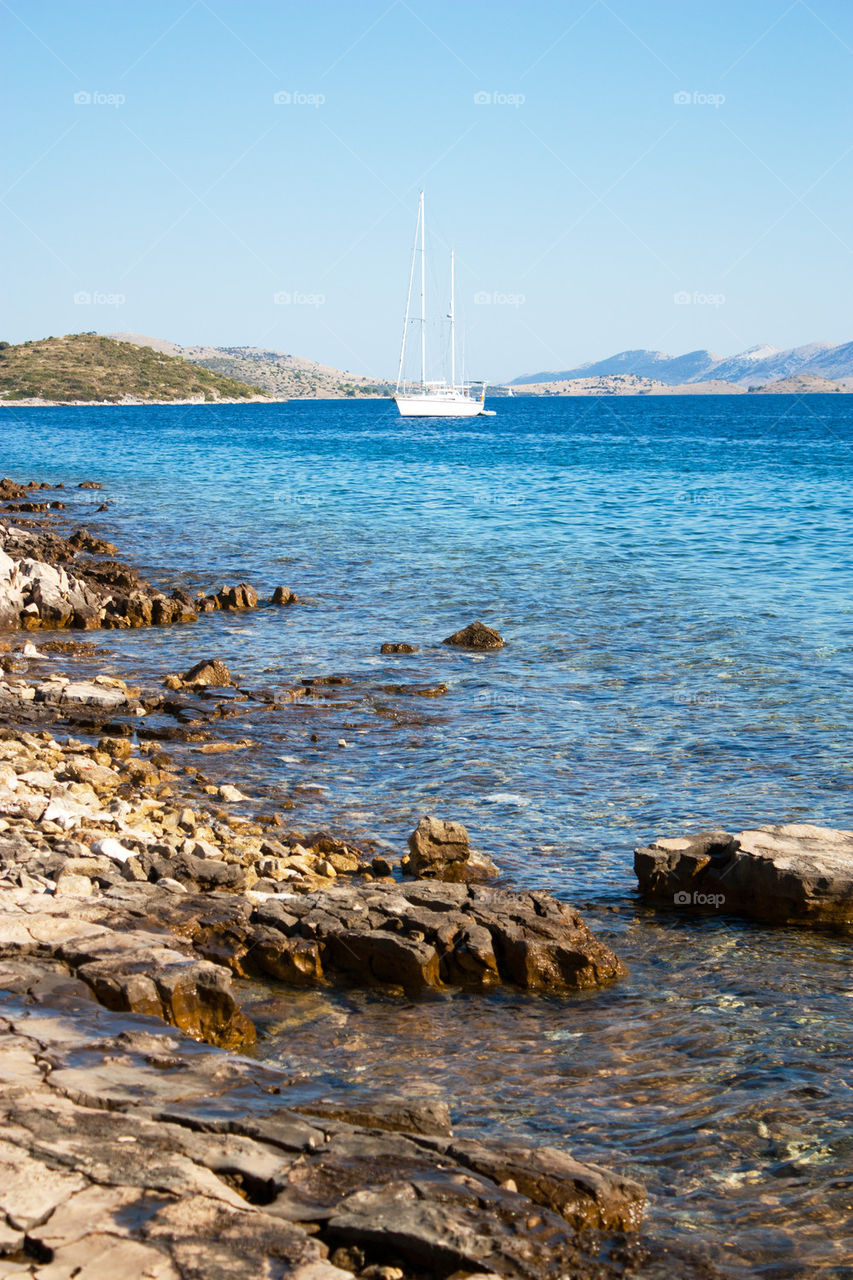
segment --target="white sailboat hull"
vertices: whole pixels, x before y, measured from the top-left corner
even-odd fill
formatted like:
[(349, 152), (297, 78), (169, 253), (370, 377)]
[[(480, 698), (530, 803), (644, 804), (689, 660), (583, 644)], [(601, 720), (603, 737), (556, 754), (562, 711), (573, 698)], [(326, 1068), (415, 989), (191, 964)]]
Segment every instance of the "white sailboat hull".
[(394, 398), (401, 416), (406, 417), (467, 417), (478, 416), (484, 412), (484, 405), (482, 400), (472, 398), (462, 393), (428, 393), (422, 394), (397, 394)]

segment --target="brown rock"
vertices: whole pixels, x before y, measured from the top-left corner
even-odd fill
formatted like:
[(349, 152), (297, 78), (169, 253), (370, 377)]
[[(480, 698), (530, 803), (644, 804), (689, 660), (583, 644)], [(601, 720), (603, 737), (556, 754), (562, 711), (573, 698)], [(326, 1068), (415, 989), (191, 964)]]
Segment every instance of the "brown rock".
[(92, 554), (105, 555), (114, 555), (118, 553), (118, 548), (113, 544), (103, 539), (98, 538), (85, 528), (78, 528), (68, 540), (69, 544), (77, 550), (83, 550)]
[(325, 940), (325, 952), (329, 954), (333, 967), (360, 985), (401, 987), (408, 992), (440, 985), (439, 958), (434, 948), (426, 943), (377, 930), (365, 934), (353, 931), (334, 933)]
[(853, 930), (853, 831), (798, 824), (784, 824), (731, 834), (720, 830), (675, 839), (661, 839), (635, 851), (634, 863), (641, 893), (647, 900), (694, 913), (734, 912), (777, 923), (819, 926)]
[(409, 853), (402, 861), (403, 873), (422, 879), (434, 879), (459, 882), (487, 878), (498, 873), (495, 865), (480, 855), (473, 856), (469, 846), (468, 834), (463, 824), (445, 821), (426, 815), (420, 820), (416, 829), (409, 838)]
[(233, 684), (230, 672), (226, 664), (218, 659), (201, 660), (180, 677), (185, 684), (200, 686), (228, 687)]
[(452, 1156), (462, 1164), (502, 1185), (510, 1179), (519, 1193), (559, 1214), (577, 1228), (631, 1232), (639, 1228), (645, 1202), (645, 1194), (641, 1185), (598, 1166), (579, 1162), (564, 1151), (552, 1147), (531, 1148), (520, 1143), (498, 1144), (492, 1148), (475, 1141), (454, 1141), (450, 1149)]
[(287, 605), (299, 602), (296, 594), (291, 590), (284, 586), (278, 586), (275, 590), (271, 599), (271, 603), (275, 605)]
[(450, 645), (478, 650), (494, 650), (504, 647), (505, 642), (498, 632), (478, 621), (476, 621), (446, 638), (442, 643)]
[(248, 609), (255, 608), (258, 603), (258, 593), (251, 585), (243, 583), (233, 587), (224, 587), (217, 593), (216, 598), (221, 609)]
[(412, 654), (419, 651), (418, 646), (404, 642), (386, 642), (381, 645), (380, 653), (384, 655), (395, 655)]

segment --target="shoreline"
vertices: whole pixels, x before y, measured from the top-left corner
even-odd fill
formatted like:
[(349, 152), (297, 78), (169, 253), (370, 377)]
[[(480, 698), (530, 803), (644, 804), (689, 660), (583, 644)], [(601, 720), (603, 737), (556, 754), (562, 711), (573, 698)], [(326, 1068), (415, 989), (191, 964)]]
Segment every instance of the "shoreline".
[[(163, 685), (131, 687), (113, 675), (56, 671), (62, 660), (75, 664), (76, 630), (55, 631), (56, 613), (35, 617), (35, 628), (1, 632), (4, 671), (0, 689), (0, 984), (5, 992), (0, 1058), (6, 1068), (7, 1157), (45, 1190), (38, 1202), (17, 1182), (10, 1202), (17, 1231), (6, 1245), (8, 1262), (24, 1274), (37, 1274), (40, 1260), (87, 1262), (104, 1249), (112, 1267), (139, 1266), (132, 1274), (179, 1275), (182, 1255), (222, 1248), (227, 1260), (216, 1274), (255, 1275), (264, 1258), (288, 1256), (289, 1274), (309, 1280), (348, 1276), (449, 1277), (463, 1268), (467, 1274), (616, 1276), (615, 1257), (638, 1258), (643, 1192), (639, 1184), (550, 1148), (453, 1140), (446, 1110), (392, 1097), (380, 1104), (324, 1093), (303, 1112), (287, 1109), (288, 1078), (233, 1054), (254, 1044), (255, 1032), (232, 990), (232, 976), (277, 981), (284, 1001), (289, 985), (384, 987), (416, 997), (433, 987), (488, 991), (507, 982), (535, 993), (596, 987), (625, 971), (576, 914), (552, 898), (473, 883), (398, 878), (385, 858), (327, 833), (293, 833), (283, 812), (265, 813), (234, 785), (172, 758), (160, 733), (162, 716), (191, 718), (199, 748), (219, 757), (215, 722), (237, 700), (244, 717), (256, 701), (211, 660)], [(46, 490), (6, 484), (1, 519), (7, 548), (30, 551), (25, 560), (93, 590), (100, 564), (116, 579), (136, 571), (111, 559), (117, 549), (84, 530), (77, 548), (56, 527), (77, 512), (41, 501)], [(150, 606), (117, 611), (110, 587), (87, 607), (123, 625), (147, 627), (163, 594), (134, 578), (130, 595)], [(159, 613), (160, 625), (192, 624), (219, 597), (201, 596)], [(256, 607), (244, 584), (221, 592), (230, 607)], [(58, 1128), (78, 1135), (59, 1154), (48, 1154)], [(120, 1225), (153, 1196), (157, 1201), (132, 1228)], [(173, 1089), (156, 1064), (168, 1060), (178, 1069)], [(253, 1271), (243, 1251), (247, 1228), (255, 1241)], [(268, 1097), (246, 1113), (246, 1090)], [(419, 1188), (400, 1200), (400, 1185)]]
[[(488, 400), (501, 401), (528, 397), (533, 400), (592, 399), (645, 399), (688, 397), (738, 398), (743, 395), (787, 395), (797, 399), (813, 396), (852, 394), (853, 386), (828, 389), (809, 390), (784, 388), (777, 391), (773, 383), (757, 388), (733, 387), (722, 390), (686, 385), (668, 388), (662, 384), (653, 390), (600, 390), (596, 389), (562, 390), (515, 388), (511, 397), (504, 392), (487, 396)], [(49, 401), (38, 399), (8, 401), (0, 400), (0, 408), (43, 408), (66, 407), (104, 408), (121, 407), (217, 407), (251, 405), (276, 405), (310, 403), (328, 403), (393, 402), (392, 395), (325, 396), (253, 397), (238, 399), (204, 400), (183, 400)]]
[(38, 398), (15, 400), (0, 400), (0, 408), (14, 408), (79, 407), (96, 408), (119, 407), (218, 407), (257, 404), (266, 405), (321, 401), (332, 403), (343, 402), (350, 403), (364, 401), (390, 401), (390, 396), (372, 395), (342, 396), (321, 396), (285, 397), (261, 396), (236, 399), (200, 400), (145, 400), (133, 399), (88, 401), (74, 400), (50, 401)]

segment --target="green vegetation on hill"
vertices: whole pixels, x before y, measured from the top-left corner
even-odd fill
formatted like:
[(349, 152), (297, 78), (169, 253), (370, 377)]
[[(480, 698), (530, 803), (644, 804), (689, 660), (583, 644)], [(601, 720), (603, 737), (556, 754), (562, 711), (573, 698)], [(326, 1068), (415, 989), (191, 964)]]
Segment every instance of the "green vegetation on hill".
[(36, 398), (52, 401), (119, 401), (127, 397), (141, 400), (166, 401), (203, 397), (205, 401), (247, 399), (268, 394), (259, 388), (151, 349), (93, 334), (80, 333), (11, 345), (0, 343), (0, 402)]

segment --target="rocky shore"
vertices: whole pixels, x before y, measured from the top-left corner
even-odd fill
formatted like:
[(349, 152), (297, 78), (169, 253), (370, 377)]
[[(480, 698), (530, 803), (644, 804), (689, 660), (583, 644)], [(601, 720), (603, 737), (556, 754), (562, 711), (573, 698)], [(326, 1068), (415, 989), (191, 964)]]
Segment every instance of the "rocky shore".
[[(243, 1056), (257, 1036), (234, 991), (233, 976), (277, 982), (284, 1001), (289, 987), (345, 984), (421, 994), (453, 987), (483, 992), (500, 985), (557, 996), (614, 982), (625, 968), (570, 907), (545, 893), (517, 893), (488, 883), (496, 868), (471, 850), (463, 827), (426, 817), (413, 832), (404, 877), (383, 856), (327, 832), (292, 832), (286, 814), (250, 802), (237, 780), (216, 782), (167, 754), (152, 713), (172, 710), (185, 732), (209, 740), (209, 724), (235, 700), (263, 709), (265, 696), (236, 689), (222, 660), (203, 660), (156, 691), (103, 674), (44, 672), (53, 637), (24, 638), (20, 632), (189, 623), (211, 608), (255, 608), (258, 594), (246, 584), (195, 597), (157, 591), (116, 558), (116, 547), (82, 528), (59, 533), (50, 521), (74, 519), (74, 502), (43, 508), (43, 490), (6, 483), (0, 492), (8, 514), (0, 524), (0, 649), (0, 950), (2, 1097), (0, 1276), (139, 1277), (297, 1276), (309, 1280), (355, 1275), (385, 1280), (478, 1276), (616, 1276), (634, 1268), (644, 1195), (637, 1183), (552, 1149), (454, 1140), (446, 1109), (411, 1098), (359, 1105), (353, 1098), (316, 1098), (308, 1110), (288, 1103), (288, 1078)], [(270, 604), (292, 604), (292, 591), (282, 586)]]

